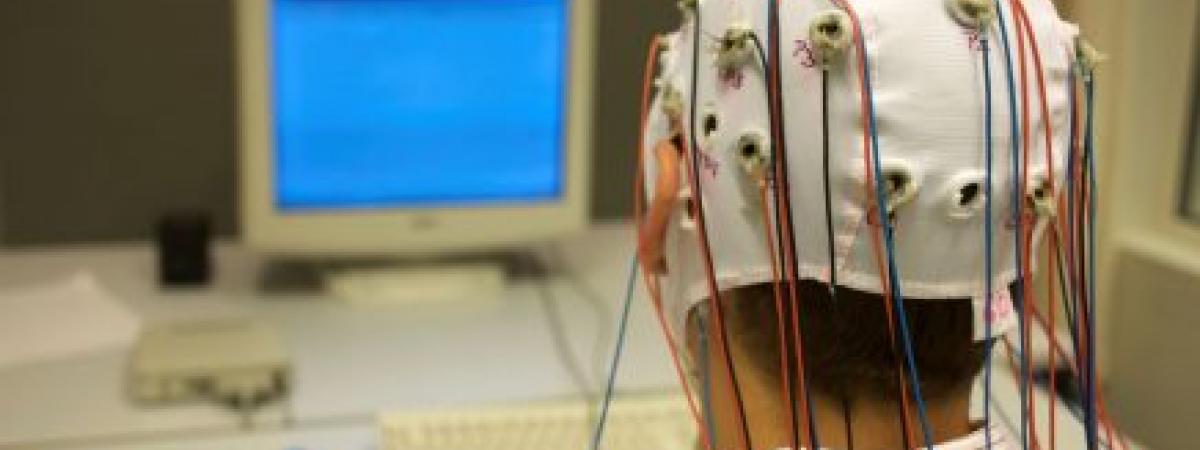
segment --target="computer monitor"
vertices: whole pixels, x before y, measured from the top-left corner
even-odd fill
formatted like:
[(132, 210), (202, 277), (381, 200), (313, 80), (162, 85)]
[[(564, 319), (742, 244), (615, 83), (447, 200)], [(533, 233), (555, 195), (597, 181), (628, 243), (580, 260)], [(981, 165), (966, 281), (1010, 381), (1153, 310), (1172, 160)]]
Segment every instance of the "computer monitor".
[(236, 7), (239, 67), (242, 233), (249, 247), (266, 253), (312, 255), (408, 255), (510, 247), (584, 229), (588, 218), (590, 102), (594, 13), (591, 0), (238, 0)]

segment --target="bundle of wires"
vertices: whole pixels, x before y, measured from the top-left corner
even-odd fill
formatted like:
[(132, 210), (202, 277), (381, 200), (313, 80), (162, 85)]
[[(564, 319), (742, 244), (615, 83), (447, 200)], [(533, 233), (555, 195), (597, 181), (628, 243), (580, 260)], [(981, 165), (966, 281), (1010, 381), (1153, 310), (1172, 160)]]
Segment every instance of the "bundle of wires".
[[(1012, 218), (1018, 274), (1012, 294), (1020, 312), (1020, 338), (1016, 350), (1006, 336), (1004, 340), (1020, 383), (1022, 416), (1020, 441), (1023, 449), (1042, 448), (1037, 434), (1031, 353), (1032, 333), (1035, 326), (1051, 341), (1050, 364), (1061, 358), (1075, 374), (1084, 390), (1083, 421), (1089, 450), (1097, 450), (1104, 441), (1110, 448), (1127, 447), (1108, 419), (1095, 366), (1095, 240), (1096, 194), (1094, 139), (1094, 78), (1090, 64), (1078, 49), (1074, 54), (1083, 86), (1075, 76), (1070, 79), (1071, 129), (1067, 160), (1065, 197), (1055, 184), (1053, 137), (1041, 49), (1021, 0), (994, 0), (998, 19), (995, 27), (1002, 45), (1011, 137)], [(808, 386), (798, 302), (798, 248), (791, 208), (785, 106), (782, 93), (783, 65), (780, 53), (780, 1), (768, 0), (766, 45), (756, 34), (751, 36), (767, 89), (771, 137), (769, 171), (759, 187), (772, 272), (781, 346), (781, 392), (786, 404), (791, 448), (821, 448)], [(935, 448), (922, 391), (895, 253), (895, 234), (889, 215), (869, 57), (860, 18), (849, 0), (830, 0), (851, 20), (861, 107), (864, 192), (878, 225), (872, 228), (872, 243), (894, 348), (901, 396), (900, 415), (905, 448)], [(734, 425), (740, 450), (755, 449), (731, 355), (706, 222), (697, 129), (697, 85), (701, 82), (699, 58), (703, 37), (702, 2), (692, 2), (690, 28), (693, 54), (687, 108), (686, 136), (674, 137), (683, 155), (688, 186), (691, 191), (701, 259), (708, 283), (708, 303), (699, 316), (701, 328), (713, 333), (700, 333), (703, 359), (714, 349), (735, 403)], [(643, 261), (634, 261), (607, 388), (591, 448), (600, 448), (625, 334), (636, 269), (640, 266), (650, 299), (704, 449), (715, 450), (716, 430), (710, 403), (712, 381), (708, 361), (702, 361), (698, 397), (685, 372), (679, 352), (681, 338), (673, 334), (664, 313), (659, 281)], [(1029, 64), (1035, 76), (1048, 167), (1044, 182), (1033, 189), (1056, 204), (1046, 223), (1051, 244), (1045, 258), (1051, 274), (1049, 320), (1040, 313), (1031, 285), (1038, 198), (1030, 197), (1031, 101)], [(979, 34), (984, 87), (985, 212), (993, 218), (994, 165), (991, 25)], [(993, 331), (992, 318), (993, 221), (984, 220), (985, 324), (984, 419), (991, 425)], [(822, 70), (822, 150), (831, 296), (836, 298), (837, 279), (830, 194), (829, 71)], [(647, 56), (641, 107), (641, 125), (647, 128), (656, 60), (664, 38), (654, 37)], [(1067, 353), (1054, 334), (1055, 297), (1060, 295), (1070, 331), (1073, 352)], [(645, 144), (639, 147), (635, 192), (635, 222), (643, 222)], [(1055, 408), (1050, 407), (1048, 448), (1056, 447)], [(987, 447), (992, 448), (991, 426), (987, 426)], [(921, 437), (914, 437), (913, 410)], [(1051, 379), (1049, 402), (1057, 401)], [(1081, 125), (1079, 99), (1082, 95), (1084, 105)]]

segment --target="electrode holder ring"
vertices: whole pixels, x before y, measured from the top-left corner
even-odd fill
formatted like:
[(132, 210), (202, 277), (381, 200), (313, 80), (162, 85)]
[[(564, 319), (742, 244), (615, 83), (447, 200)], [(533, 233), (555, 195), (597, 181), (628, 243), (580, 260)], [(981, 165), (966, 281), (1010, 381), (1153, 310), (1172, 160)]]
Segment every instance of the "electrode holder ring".
[(822, 12), (815, 16), (810, 23), (809, 30), (809, 38), (813, 45), (818, 51), (818, 58), (822, 67), (827, 67), (834, 62), (841, 59), (853, 41), (853, 26), (850, 18), (844, 11), (835, 9)]
[(947, 0), (947, 7), (952, 17), (958, 22), (965, 27), (977, 30), (984, 31), (990, 26), (997, 16), (995, 4), (992, 0)]

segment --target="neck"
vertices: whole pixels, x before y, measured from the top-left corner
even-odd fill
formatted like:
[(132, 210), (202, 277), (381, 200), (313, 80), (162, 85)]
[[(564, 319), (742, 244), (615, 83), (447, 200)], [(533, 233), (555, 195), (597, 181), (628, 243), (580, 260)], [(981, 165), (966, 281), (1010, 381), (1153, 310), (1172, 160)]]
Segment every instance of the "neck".
[[(848, 402), (825, 396), (813, 396), (813, 407), (816, 431), (821, 448), (857, 450), (871, 450), (905, 448), (905, 434), (900, 406), (893, 400), (858, 398)], [(752, 440), (756, 450), (791, 448), (790, 428), (787, 423), (788, 411), (783, 410), (777, 400), (777, 389), (761, 392), (752, 388), (747, 393), (747, 412)], [(927, 418), (934, 443), (944, 443), (970, 434), (973, 430), (970, 418), (969, 388), (944, 400), (927, 402)], [(909, 447), (928, 447), (924, 440), (919, 417), (914, 406), (910, 404), (910, 419), (909, 434), (912, 438)], [(805, 417), (803, 407), (797, 406), (800, 446), (808, 449), (812, 447), (803, 425), (799, 423)], [(736, 441), (725, 441), (730, 444), (719, 448), (737, 448)]]
[[(828, 448), (848, 449), (852, 448), (865, 450), (905, 448), (905, 433), (900, 405), (894, 400), (874, 400), (862, 399), (846, 402), (828, 399), (814, 400), (814, 412), (821, 445)], [(930, 431), (934, 444), (945, 442), (966, 436), (972, 432), (969, 413), (969, 393), (949, 399), (926, 404)], [(918, 413), (910, 404), (909, 419), (910, 446), (928, 447), (929, 443), (925, 443)]]

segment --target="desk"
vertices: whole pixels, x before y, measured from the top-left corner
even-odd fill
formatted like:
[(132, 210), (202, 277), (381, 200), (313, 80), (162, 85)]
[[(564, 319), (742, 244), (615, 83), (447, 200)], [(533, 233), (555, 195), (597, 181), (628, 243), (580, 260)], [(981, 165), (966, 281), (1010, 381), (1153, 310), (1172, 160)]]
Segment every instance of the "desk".
[[(374, 441), (374, 413), (384, 410), (555, 398), (579, 392), (555, 355), (536, 280), (515, 280), (491, 308), (448, 311), (438, 308), (358, 309), (315, 294), (265, 295), (256, 290), (257, 275), (264, 261), (232, 244), (220, 244), (215, 253), (217, 273), (213, 287), (194, 291), (162, 291), (157, 285), (153, 247), (146, 243), (8, 252), (0, 256), (0, 287), (60, 278), (80, 269), (94, 273), (102, 285), (148, 323), (175, 318), (254, 314), (279, 327), (294, 361), (294, 392), (291, 403), (294, 426), (277, 437), (281, 448), (368, 448)], [(160, 436), (176, 441), (214, 434), (246, 439), (237, 416), (209, 404), (147, 409), (131, 405), (123, 393), (127, 351), (115, 351), (55, 362), (0, 369), (0, 448), (95, 447), (98, 443), (153, 442)], [(547, 287), (556, 298), (576, 355), (590, 356), (598, 331), (615, 329), (615, 323), (600, 323), (581, 293), (603, 299), (615, 313), (621, 300), (632, 244), (627, 226), (603, 226), (558, 246), (572, 276), (552, 276)], [(622, 362), (620, 386), (626, 389), (660, 389), (675, 384), (665, 348), (645, 302), (633, 309), (629, 347)], [(321, 429), (334, 436), (338, 446), (322, 447), (290, 441), (290, 434), (320, 440)], [(278, 428), (280, 411), (264, 411), (268, 430)], [(347, 441), (360, 442), (358, 446), (344, 446)]]
[[(281, 407), (263, 412), (255, 432), (243, 431), (239, 417), (215, 406), (203, 404), (151, 409), (134, 407), (124, 395), (126, 351), (114, 351), (55, 362), (0, 369), (0, 449), (86, 448), (107, 450), (202, 449), (330, 449), (359, 450), (376, 448), (374, 416), (378, 411), (545, 399), (574, 395), (577, 391), (556, 355), (539, 299), (540, 280), (515, 280), (491, 308), (448, 311), (437, 308), (357, 309), (319, 295), (265, 295), (255, 288), (262, 260), (228, 242), (216, 248), (217, 273), (212, 287), (193, 291), (163, 291), (157, 286), (153, 248), (148, 243), (9, 252), (0, 255), (0, 287), (56, 279), (83, 269), (96, 275), (101, 284), (147, 322), (235, 314), (255, 314), (280, 328), (294, 363), (293, 423), (283, 427)], [(615, 328), (615, 322), (598, 321), (586, 297), (601, 298), (615, 314), (620, 303), (632, 247), (631, 233), (625, 225), (602, 226), (560, 244), (564, 268), (544, 282), (557, 300), (576, 355), (589, 355), (598, 332)], [(643, 390), (673, 388), (675, 380), (660, 333), (643, 297), (639, 297), (631, 319), (629, 339), (619, 378), (621, 389)], [(1006, 368), (997, 370), (997, 404), (1011, 417), (1017, 417), (1015, 382)], [(1078, 435), (1075, 424), (1060, 426), (1060, 439), (1069, 440)], [(1060, 405), (1059, 418), (1070, 417)]]

